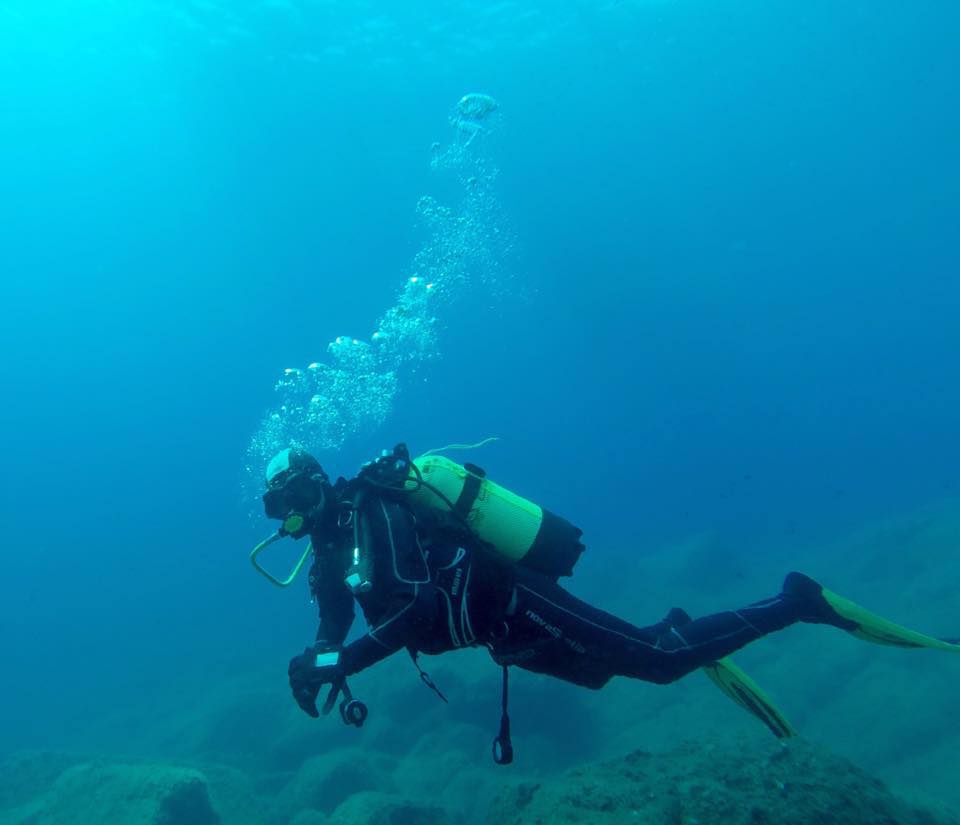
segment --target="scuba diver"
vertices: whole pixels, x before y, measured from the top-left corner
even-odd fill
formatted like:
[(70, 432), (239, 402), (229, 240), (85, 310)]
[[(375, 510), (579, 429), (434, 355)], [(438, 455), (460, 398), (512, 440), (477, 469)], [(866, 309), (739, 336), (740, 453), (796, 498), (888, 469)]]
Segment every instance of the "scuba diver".
[[(368, 708), (351, 695), (346, 679), (404, 648), (410, 653), (424, 683), (444, 698), (417, 662), (418, 654), (437, 654), (462, 647), (485, 646), (502, 670), (502, 716), (493, 759), (504, 765), (513, 759), (507, 703), (509, 665), (544, 674), (596, 690), (618, 675), (665, 685), (701, 668), (732, 700), (757, 717), (779, 738), (795, 735), (795, 729), (754, 681), (727, 657), (751, 642), (799, 622), (831, 625), (874, 643), (960, 652), (958, 640), (941, 640), (901, 627), (832, 592), (802, 573), (788, 573), (778, 594), (743, 607), (694, 619), (677, 607), (653, 625), (638, 627), (576, 598), (557, 583), (560, 576), (570, 576), (583, 548), (580, 528), (489, 480), (482, 469), (429, 453), (414, 460), (402, 444), (365, 465), (354, 479), (332, 482), (314, 457), (299, 448), (284, 449), (268, 463), (263, 501), (267, 517), (281, 521), (280, 529), (252, 550), (254, 567), (277, 585), (288, 586), (310, 557), (309, 588), (319, 607), (320, 622), (315, 642), (290, 661), (288, 675), (293, 697), (301, 709), (313, 718), (330, 712), (341, 695), (340, 712), (345, 723), (362, 726)], [(257, 561), (265, 547), (283, 537), (311, 540), (288, 578), (277, 579)], [(369, 630), (345, 644), (354, 616), (354, 603), (361, 607)], [(316, 702), (324, 686), (330, 690), (320, 711)]]

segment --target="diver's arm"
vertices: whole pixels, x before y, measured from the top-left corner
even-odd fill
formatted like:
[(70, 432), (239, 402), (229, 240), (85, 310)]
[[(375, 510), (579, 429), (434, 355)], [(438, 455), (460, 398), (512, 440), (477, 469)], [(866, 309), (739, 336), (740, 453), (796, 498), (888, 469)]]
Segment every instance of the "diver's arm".
[(408, 594), (394, 603), (386, 618), (361, 637), (352, 642), (343, 649), (339, 661), (345, 675), (352, 675), (369, 667), (405, 647), (416, 646), (417, 637), (432, 626), (437, 610), (437, 603), (434, 589), (430, 584), (415, 587), (413, 594)]
[(316, 637), (317, 643), (328, 649), (337, 648), (342, 645), (354, 620), (354, 601), (353, 596), (343, 580), (343, 566), (336, 556), (317, 556), (310, 572), (310, 590), (317, 602), (320, 621)]

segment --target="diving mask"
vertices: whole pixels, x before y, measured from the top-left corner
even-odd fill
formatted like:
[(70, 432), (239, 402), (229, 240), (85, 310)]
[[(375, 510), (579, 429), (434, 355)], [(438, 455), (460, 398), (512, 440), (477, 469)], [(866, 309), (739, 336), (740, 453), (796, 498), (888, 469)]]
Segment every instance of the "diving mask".
[(258, 563), (257, 557), (266, 547), (283, 537), (302, 538), (321, 525), (327, 508), (329, 483), (326, 474), (317, 466), (302, 470), (296, 470), (288, 467), (270, 476), (268, 488), (262, 497), (267, 518), (281, 520), (281, 527), (272, 535), (260, 543), (251, 551), (250, 558), (255, 568), (274, 584), (285, 587), (293, 582), (313, 551), (311, 542), (285, 580), (276, 577)]
[(309, 522), (321, 519), (326, 507), (328, 482), (325, 474), (313, 472), (292, 472), (283, 474), (275, 479), (262, 497), (267, 518), (283, 520), (283, 532), (296, 538), (306, 535), (310, 528)]

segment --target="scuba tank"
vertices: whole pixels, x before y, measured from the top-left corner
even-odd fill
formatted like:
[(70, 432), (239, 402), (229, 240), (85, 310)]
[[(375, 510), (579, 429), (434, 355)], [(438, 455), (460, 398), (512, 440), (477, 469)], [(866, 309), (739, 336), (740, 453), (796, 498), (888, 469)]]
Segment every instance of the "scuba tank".
[(378, 489), (395, 493), (397, 498), (406, 502), (416, 514), (424, 515), (449, 513), (490, 549), (509, 562), (534, 569), (553, 578), (572, 575), (574, 567), (584, 549), (580, 539), (582, 531), (568, 521), (490, 480), (482, 469), (472, 464), (461, 465), (441, 455), (427, 455), (411, 460), (405, 445), (399, 444), (393, 451), (367, 467), (359, 476)]

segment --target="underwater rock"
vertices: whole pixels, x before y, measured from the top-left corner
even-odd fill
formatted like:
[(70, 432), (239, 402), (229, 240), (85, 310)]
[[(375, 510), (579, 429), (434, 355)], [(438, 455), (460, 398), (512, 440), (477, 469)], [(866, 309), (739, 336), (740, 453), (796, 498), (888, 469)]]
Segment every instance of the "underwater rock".
[(521, 825), (545, 823), (590, 823), (594, 825), (693, 823), (702, 825), (805, 825), (828, 822), (849, 825), (958, 825), (960, 817), (950, 812), (925, 809), (897, 798), (884, 784), (847, 761), (799, 740), (788, 744), (689, 743), (661, 755), (637, 751), (623, 758), (569, 771), (565, 776), (540, 783), (523, 782), (500, 794), (490, 810), (489, 825)]
[(270, 821), (270, 808), (272, 793), (258, 793), (258, 780), (260, 776), (252, 777), (245, 772), (232, 767), (210, 763), (203, 763), (201, 768), (206, 778), (213, 808), (220, 816), (223, 825), (264, 825)]
[[(66, 769), (80, 762), (89, 761), (85, 757), (57, 752), (37, 751), (30, 751), (13, 754), (0, 763), (0, 811), (4, 811), (33, 803), (37, 797), (46, 792)], [(0, 815), (0, 823), (5, 823), (5, 819)]]
[(502, 767), (494, 764), (490, 756), (491, 732), (472, 725), (451, 722), (425, 730), (416, 745), (398, 764), (393, 777), (395, 784), (408, 797), (440, 805), (459, 812), (482, 813), (503, 785), (505, 776)]
[(158, 764), (114, 764), (103, 762), (88, 762), (68, 768), (56, 779), (47, 793), (37, 799), (29, 816), (18, 820), (6, 819), (24, 825), (74, 825), (78, 823), (108, 822), (112, 825), (215, 825), (221, 821), (211, 804), (205, 776), (197, 770)]
[(391, 787), (390, 775), (393, 767), (392, 761), (385, 757), (375, 757), (366, 752), (355, 749), (344, 749), (308, 759), (279, 795), (277, 806), (280, 812), (298, 813), (305, 810), (312, 810), (328, 814), (349, 798), (364, 791)]
[(419, 803), (397, 796), (374, 791), (366, 791), (354, 795), (342, 803), (328, 820), (328, 825), (453, 825), (454, 821), (444, 809), (429, 804)]
[(290, 821), (289, 825), (328, 825), (328, 818), (322, 813), (318, 811), (308, 809), (300, 812)]

